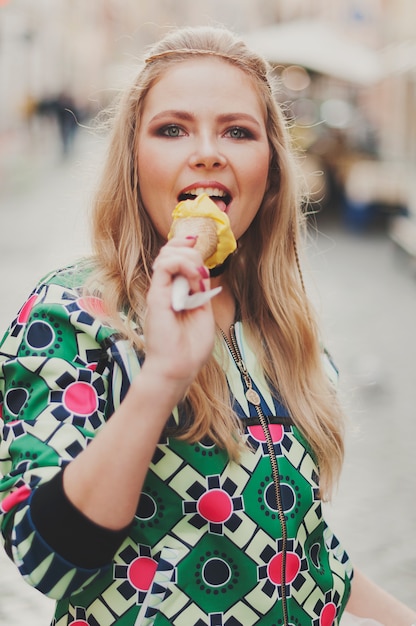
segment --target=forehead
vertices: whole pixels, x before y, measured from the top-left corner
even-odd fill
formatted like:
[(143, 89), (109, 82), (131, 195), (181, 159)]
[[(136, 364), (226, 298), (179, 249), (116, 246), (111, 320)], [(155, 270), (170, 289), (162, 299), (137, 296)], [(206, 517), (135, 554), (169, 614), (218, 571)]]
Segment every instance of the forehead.
[(210, 105), (225, 106), (226, 101), (229, 107), (240, 105), (250, 108), (264, 116), (264, 105), (257, 85), (253, 77), (242, 69), (231, 62), (215, 57), (203, 56), (173, 63), (169, 63), (161, 75), (153, 84), (146, 96), (144, 105), (145, 109), (151, 107), (166, 108), (166, 104), (186, 103), (190, 106), (195, 105)]

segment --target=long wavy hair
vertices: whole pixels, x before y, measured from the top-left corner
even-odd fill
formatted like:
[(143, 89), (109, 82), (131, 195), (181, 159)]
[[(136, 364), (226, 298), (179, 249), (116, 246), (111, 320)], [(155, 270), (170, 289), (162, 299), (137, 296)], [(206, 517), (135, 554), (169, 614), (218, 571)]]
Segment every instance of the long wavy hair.
[[(141, 332), (153, 262), (163, 242), (151, 223), (140, 196), (140, 173), (137, 168), (137, 150), (138, 132), (144, 101), (153, 84), (174, 64), (190, 59), (190, 55), (212, 55), (238, 67), (249, 75), (265, 107), (266, 125), (271, 154), (268, 186), (259, 210), (251, 225), (239, 241), (237, 252), (231, 257), (226, 276), (239, 308), (250, 341), (269, 381), (281, 396), (295, 423), (311, 446), (318, 462), (322, 497), (328, 497), (339, 474), (343, 458), (343, 417), (333, 386), (325, 372), (317, 324), (305, 291), (299, 264), (298, 250), (305, 220), (303, 212), (300, 178), (284, 113), (276, 103), (272, 70), (264, 60), (248, 48), (243, 41), (226, 29), (207, 27), (176, 29), (152, 47), (134, 82), (118, 101), (113, 121), (107, 160), (94, 202), (92, 217), (92, 233), (95, 269), (88, 286), (98, 285), (108, 319), (138, 350), (144, 350)], [(241, 451), (241, 437), (236, 437), (237, 421), (231, 407), (226, 379), (220, 364), (212, 357), (198, 374), (187, 395), (187, 401), (193, 408), (193, 420), (177, 435), (192, 443), (208, 435), (237, 461)]]

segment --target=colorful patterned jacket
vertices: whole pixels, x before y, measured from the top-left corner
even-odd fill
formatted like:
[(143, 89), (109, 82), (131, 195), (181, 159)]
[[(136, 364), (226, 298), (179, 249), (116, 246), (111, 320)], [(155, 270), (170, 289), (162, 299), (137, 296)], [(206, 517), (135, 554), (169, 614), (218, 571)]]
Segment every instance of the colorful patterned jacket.
[[(352, 574), (348, 558), (324, 520), (319, 496), (318, 473), (313, 453), (277, 397), (272, 395), (246, 340), (243, 323), (235, 323), (235, 341), (248, 370), (261, 403), (259, 408), (247, 400), (245, 382), (229, 350), (222, 345), (222, 358), (235, 408), (249, 444), (239, 463), (230, 462), (225, 452), (208, 439), (194, 445), (171, 437), (162, 438), (154, 454), (134, 520), (129, 528), (117, 533), (95, 525), (72, 506), (62, 489), (62, 471), (88, 445), (122, 401), (132, 379), (140, 370), (140, 357), (111, 329), (92, 317), (80, 292), (84, 274), (77, 266), (53, 273), (38, 285), (11, 325), (0, 346), (0, 525), (5, 548), (28, 583), (57, 601), (55, 626), (165, 625), (184, 626), (277, 626), (283, 624), (302, 626), (337, 626), (348, 599)], [(185, 406), (174, 410), (170, 424), (184, 420)]]

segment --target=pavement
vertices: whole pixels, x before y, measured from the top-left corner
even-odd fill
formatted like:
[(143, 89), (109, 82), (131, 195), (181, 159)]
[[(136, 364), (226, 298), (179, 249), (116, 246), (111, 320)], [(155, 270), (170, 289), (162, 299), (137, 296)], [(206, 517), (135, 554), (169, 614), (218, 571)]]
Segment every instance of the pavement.
[[(397, 250), (382, 226), (376, 225), (364, 233), (347, 230), (337, 212), (326, 209), (317, 220), (317, 230), (311, 229), (304, 265), (306, 286), (321, 317), (324, 340), (340, 370), (340, 393), (347, 415), (347, 445), (344, 471), (333, 501), (325, 506), (328, 521), (347, 549), (355, 565), (392, 594), (416, 609), (416, 358), (416, 274), (408, 259)], [(88, 206), (104, 152), (105, 141), (83, 130), (76, 139), (73, 154), (65, 161), (50, 138), (45, 149), (38, 143), (29, 145), (23, 157), (11, 164), (0, 156), (0, 290), (0, 329), (5, 329), (37, 281), (51, 269), (63, 265), (88, 252)], [(0, 626), (46, 626), (51, 620), (54, 604), (23, 582), (12, 565), (0, 551)]]

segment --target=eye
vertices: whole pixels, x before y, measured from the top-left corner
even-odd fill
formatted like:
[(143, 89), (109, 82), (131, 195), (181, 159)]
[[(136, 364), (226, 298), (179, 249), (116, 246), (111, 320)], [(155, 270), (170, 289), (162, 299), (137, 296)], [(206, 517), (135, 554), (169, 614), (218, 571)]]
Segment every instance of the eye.
[(226, 133), (230, 138), (235, 139), (247, 139), (252, 137), (252, 133), (247, 129), (242, 127), (237, 126), (229, 129)]
[(185, 131), (179, 126), (175, 124), (170, 124), (165, 126), (164, 126), (159, 130), (159, 134), (163, 136), (170, 137), (174, 137), (172, 138), (183, 136), (185, 135)]

